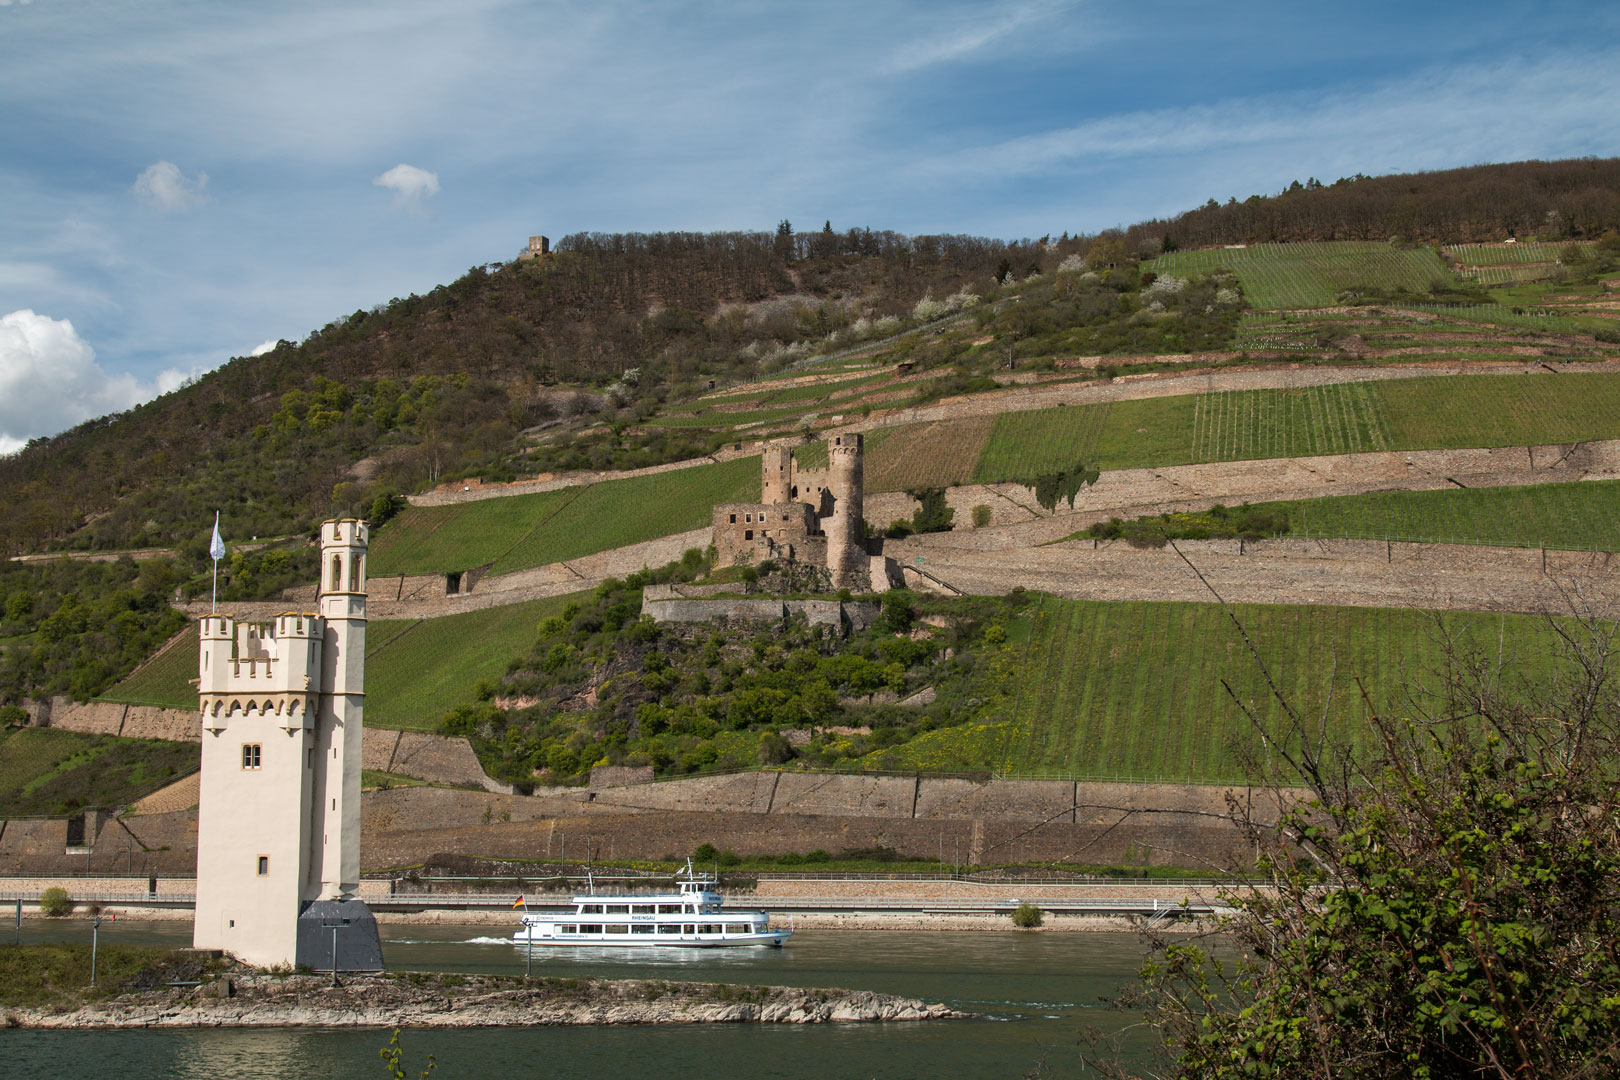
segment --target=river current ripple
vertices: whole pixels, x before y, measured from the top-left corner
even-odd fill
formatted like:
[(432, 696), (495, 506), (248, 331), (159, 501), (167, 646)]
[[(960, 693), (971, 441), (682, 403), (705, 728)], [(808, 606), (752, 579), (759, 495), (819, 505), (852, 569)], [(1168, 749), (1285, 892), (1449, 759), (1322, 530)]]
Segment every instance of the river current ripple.
[[(534, 974), (846, 987), (910, 996), (980, 1014), (981, 1020), (901, 1024), (765, 1025), (423, 1030), (402, 1033), (407, 1075), (415, 1076), (429, 1052), (438, 1060), (434, 1080), (529, 1076), (554, 1080), (718, 1078), (1019, 1078), (1038, 1069), (1040, 1077), (1082, 1077), (1078, 1045), (1087, 1027), (1124, 1038), (1128, 1058), (1138, 1059), (1152, 1040), (1135, 1015), (1110, 1008), (1104, 1000), (1132, 982), (1144, 955), (1140, 938), (1120, 933), (1022, 933), (1007, 931), (941, 932), (803, 930), (782, 949), (674, 950), (598, 953), (582, 949), (535, 949), (532, 960)], [(387, 1042), (388, 1032), (347, 1029), (174, 1031), (0, 1031), (7, 1073), (39, 1080), (77, 1080), (93, 1072), (131, 1080), (344, 1080), (387, 1077), (378, 1052)], [(397, 969), (523, 974), (524, 954), (488, 926), (384, 926), (385, 960)], [(175, 946), (189, 944), (189, 923), (103, 923), (103, 939)], [(24, 940), (88, 939), (88, 927), (75, 921), (34, 923), (24, 928)]]

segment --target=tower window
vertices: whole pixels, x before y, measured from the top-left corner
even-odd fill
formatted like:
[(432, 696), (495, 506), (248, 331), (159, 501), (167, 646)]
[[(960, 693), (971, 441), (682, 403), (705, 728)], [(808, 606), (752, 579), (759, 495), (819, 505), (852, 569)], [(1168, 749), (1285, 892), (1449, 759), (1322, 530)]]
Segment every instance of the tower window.
[(268, 876), (268, 856), (260, 854), (257, 858), (257, 876)]
[(360, 588), (360, 576), (361, 570), (359, 558), (351, 558), (349, 580), (349, 591), (354, 592), (358, 592)]
[(261, 768), (261, 744), (242, 744), (242, 769), (247, 770), (257, 770)]
[(753, 530), (745, 530), (745, 541), (749, 541), (753, 540)]
[(340, 588), (341, 582), (341, 560), (339, 555), (333, 555), (331, 562), (331, 568), (330, 577), (331, 583), (330, 587), (332, 591), (336, 591)]
[(736, 523), (737, 519), (736, 513), (735, 515), (734, 513), (729, 515), (729, 523)]

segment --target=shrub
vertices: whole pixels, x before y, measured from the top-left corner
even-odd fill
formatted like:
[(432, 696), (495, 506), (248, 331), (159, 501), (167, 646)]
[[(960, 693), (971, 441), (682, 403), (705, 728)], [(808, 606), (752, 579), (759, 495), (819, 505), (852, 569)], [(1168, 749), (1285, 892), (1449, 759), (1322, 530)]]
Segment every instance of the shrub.
[(1044, 921), (1044, 915), (1040, 907), (1027, 903), (1022, 903), (1013, 911), (1011, 918), (1015, 927), (1022, 929), (1031, 929), (1041, 927)]
[(692, 853), (692, 858), (698, 862), (713, 862), (717, 857), (718, 853), (715, 847), (710, 843), (705, 843), (698, 846)]
[(985, 504), (977, 504), (971, 508), (971, 520), (974, 528), (982, 528), (987, 526), (991, 523), (992, 517), (991, 507)]
[(48, 917), (63, 917), (69, 915), (73, 909), (73, 903), (66, 890), (60, 887), (49, 887), (40, 894), (39, 903), (41, 912)]

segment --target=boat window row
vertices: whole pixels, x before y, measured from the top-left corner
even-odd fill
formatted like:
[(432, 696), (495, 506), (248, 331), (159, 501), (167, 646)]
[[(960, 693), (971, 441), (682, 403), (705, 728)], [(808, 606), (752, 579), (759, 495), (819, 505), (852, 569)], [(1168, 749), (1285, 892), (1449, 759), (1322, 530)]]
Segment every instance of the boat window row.
[(678, 914), (695, 910), (709, 910), (709, 907), (695, 907), (691, 904), (674, 903), (646, 904), (595, 904), (587, 903), (579, 905), (578, 914)]
[(628, 935), (666, 935), (708, 933), (748, 934), (759, 932), (759, 928), (746, 924), (638, 924), (634, 925), (614, 924), (559, 924), (558, 932), (562, 934), (615, 935), (623, 934)]

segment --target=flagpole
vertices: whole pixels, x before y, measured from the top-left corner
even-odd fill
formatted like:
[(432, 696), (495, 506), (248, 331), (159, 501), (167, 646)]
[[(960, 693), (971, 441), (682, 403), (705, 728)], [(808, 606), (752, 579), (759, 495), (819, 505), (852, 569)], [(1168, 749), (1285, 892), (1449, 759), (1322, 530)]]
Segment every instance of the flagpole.
[(224, 543), (219, 531), (219, 511), (216, 511), (216, 519), (211, 539), (209, 552), (213, 562), (213, 587), (211, 607), (211, 614), (217, 614), (217, 575), (218, 563), (225, 553)]

